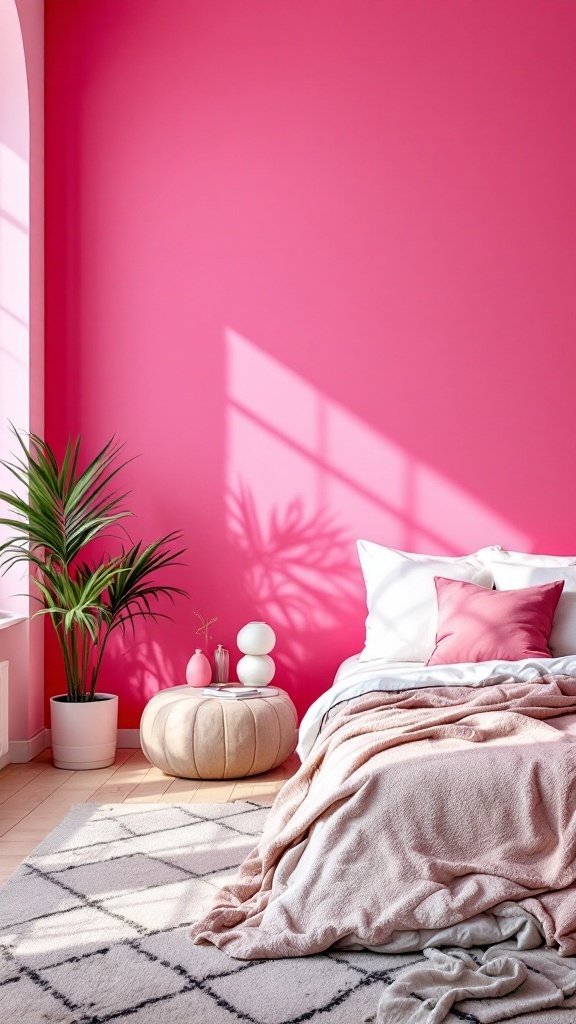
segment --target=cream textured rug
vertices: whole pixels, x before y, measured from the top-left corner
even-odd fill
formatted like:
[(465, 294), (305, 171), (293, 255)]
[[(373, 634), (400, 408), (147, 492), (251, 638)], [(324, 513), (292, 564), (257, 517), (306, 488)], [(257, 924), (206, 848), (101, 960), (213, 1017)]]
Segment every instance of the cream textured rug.
[[(0, 890), (0, 1022), (8, 1024), (226, 1024), (358, 1024), (373, 1020), (382, 991), (394, 983), (406, 965), (426, 964), (420, 954), (329, 953), (293, 960), (240, 962), (211, 947), (195, 947), (187, 936), (188, 925), (208, 906), (216, 888), (234, 876), (236, 868), (259, 836), (268, 809), (252, 802), (210, 805), (78, 805)], [(576, 1024), (576, 1008), (526, 1014), (510, 1019), (519, 1024)], [(478, 1021), (475, 1014), (455, 1009), (444, 1018), (449, 1023)]]

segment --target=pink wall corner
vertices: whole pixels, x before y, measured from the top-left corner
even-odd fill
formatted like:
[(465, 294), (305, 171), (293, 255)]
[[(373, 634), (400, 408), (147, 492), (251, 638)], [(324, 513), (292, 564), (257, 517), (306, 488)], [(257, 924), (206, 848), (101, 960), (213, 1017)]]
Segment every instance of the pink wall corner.
[[(144, 701), (161, 686), (179, 683), (197, 640), (192, 609), (218, 617), (211, 642), (229, 645), (235, 665), (235, 632), (249, 618), (267, 618), (277, 630), (278, 683), (290, 689), (301, 711), (330, 683), (338, 662), (362, 644), (364, 608), (353, 539), (361, 535), (395, 546), (457, 553), (493, 542), (527, 549), (574, 550), (576, 414), (566, 386), (576, 372), (576, 81), (576, 5), (570, 0), (444, 1), (269, 0), (164, 0), (161, 8), (135, 0), (46, 0), (47, 436), (58, 447), (79, 430), (91, 452), (115, 431), (140, 458), (125, 473), (138, 517), (133, 531), (148, 538), (181, 526), (188, 548), (187, 566), (171, 579), (188, 587), (192, 601), (176, 605), (174, 622), (150, 626), (108, 660), (102, 686), (121, 694), (121, 725), (136, 727)], [(59, 665), (49, 649), (47, 664), (56, 677)]]

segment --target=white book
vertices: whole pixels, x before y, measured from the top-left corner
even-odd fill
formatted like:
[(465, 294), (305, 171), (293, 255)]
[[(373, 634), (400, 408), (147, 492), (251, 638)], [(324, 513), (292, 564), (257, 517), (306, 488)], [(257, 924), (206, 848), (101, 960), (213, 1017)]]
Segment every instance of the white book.
[(246, 699), (276, 695), (279, 693), (278, 689), (270, 686), (259, 688), (252, 688), (241, 685), (236, 685), (216, 684), (208, 687), (203, 690), (203, 695), (210, 697), (233, 699)]

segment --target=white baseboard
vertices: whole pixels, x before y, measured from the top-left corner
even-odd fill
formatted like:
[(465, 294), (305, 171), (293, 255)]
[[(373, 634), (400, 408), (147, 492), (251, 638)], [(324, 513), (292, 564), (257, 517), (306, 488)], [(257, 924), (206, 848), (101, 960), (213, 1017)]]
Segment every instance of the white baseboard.
[[(0, 758), (0, 768), (9, 763), (27, 763), (51, 745), (51, 730), (45, 727), (29, 740), (10, 741), (8, 753)], [(140, 748), (140, 734), (139, 729), (118, 729), (117, 734), (117, 747), (122, 748)]]
[(50, 745), (50, 730), (44, 728), (28, 740), (20, 740), (10, 741), (9, 746), (9, 760), (13, 763), (25, 763), (31, 760)]

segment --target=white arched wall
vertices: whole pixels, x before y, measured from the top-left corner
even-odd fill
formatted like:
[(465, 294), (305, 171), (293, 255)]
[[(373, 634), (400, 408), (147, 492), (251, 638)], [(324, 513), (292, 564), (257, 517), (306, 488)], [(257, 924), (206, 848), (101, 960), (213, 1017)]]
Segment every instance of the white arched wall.
[[(42, 433), (44, 401), (43, 346), (44, 301), (43, 292), (43, 34), (43, 0), (0, 0), (0, 458), (9, 457), (15, 446), (9, 427), (10, 421), (20, 429)], [(0, 608), (25, 617), (20, 623), (0, 631), (0, 661), (8, 660), (10, 681), (9, 726), (11, 760), (26, 760), (45, 746), (42, 621), (30, 622), (31, 602), (26, 592), (26, 580), (13, 573), (0, 578)], [(0, 466), (0, 488), (10, 482)]]

